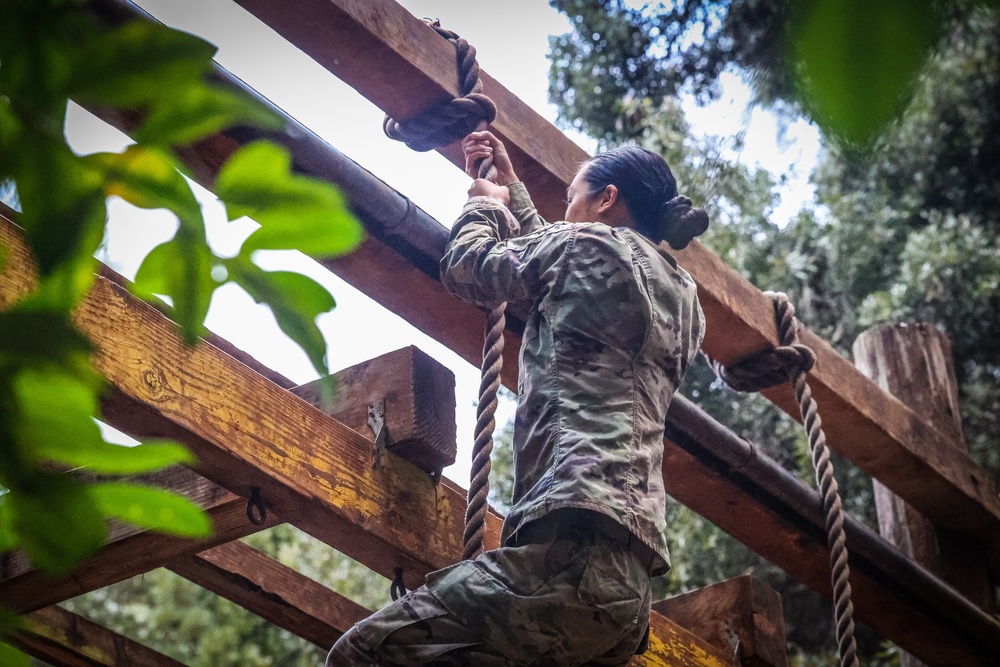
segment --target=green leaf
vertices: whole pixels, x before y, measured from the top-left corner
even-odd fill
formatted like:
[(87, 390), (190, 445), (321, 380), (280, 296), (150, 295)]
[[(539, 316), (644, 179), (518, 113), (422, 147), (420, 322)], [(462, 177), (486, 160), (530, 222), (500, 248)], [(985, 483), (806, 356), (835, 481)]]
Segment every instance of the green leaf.
[(40, 475), (34, 481), (35, 486), (31, 495), (13, 490), (6, 495), (7, 505), (12, 511), (14, 524), (22, 547), (34, 565), (55, 574), (63, 573), (94, 553), (103, 543), (105, 532), (104, 520), (93, 497), (82, 485), (66, 475)]
[(14, 374), (12, 392), (16, 411), (11, 429), (24, 454), (34, 459), (61, 460), (72, 457), (72, 451), (83, 457), (87, 451), (100, 449), (105, 443), (98, 427), (92, 418), (98, 411), (97, 391), (95, 386), (56, 367), (28, 367)]
[(21, 203), (22, 212), (17, 222), (25, 228), (28, 243), (35, 255), (41, 275), (45, 277), (65, 262), (86, 262), (93, 256), (101, 240), (106, 219), (106, 206), (102, 174), (90, 168), (86, 161), (74, 155), (62, 141), (34, 132), (24, 132), (15, 150), (22, 151), (16, 162), (14, 175)]
[(240, 253), (246, 256), (258, 249), (295, 249), (313, 257), (330, 257), (344, 254), (354, 249), (364, 237), (362, 227), (348, 210), (345, 200), (337, 189), (328, 183), (292, 173), (290, 156), (285, 149), (270, 142), (256, 142), (245, 146), (234, 154), (219, 173), (214, 191), (226, 204), (230, 219), (246, 215), (263, 225), (245, 241)]
[(931, 0), (886, 0), (879, 2), (863, 0), (796, 1), (796, 20), (790, 32), (803, 94), (817, 121), (828, 131), (854, 145), (863, 146), (896, 115), (907, 92), (935, 37), (935, 23)]
[(158, 101), (142, 126), (134, 136), (137, 142), (144, 144), (171, 145), (187, 145), (199, 139), (233, 125), (246, 125), (275, 130), (280, 129), (283, 123), (280, 117), (247, 95), (240, 92), (200, 84), (191, 86), (179, 92), (175, 97)]
[(99, 378), (89, 365), (89, 358), (94, 346), (84, 335), (74, 328), (66, 313), (41, 310), (26, 310), (19, 304), (14, 310), (0, 312), (0, 368), (11, 368), (29, 365), (58, 365), (79, 379), (89, 379), (97, 387)]
[(158, 246), (149, 253), (139, 268), (132, 288), (135, 293), (145, 298), (161, 295), (169, 297), (173, 303), (171, 314), (181, 326), (185, 342), (193, 346), (203, 329), (203, 324), (216, 283), (212, 276), (213, 256), (203, 234), (197, 234), (181, 226), (174, 239)]
[(238, 259), (226, 263), (230, 278), (246, 290), (255, 301), (269, 305), (281, 330), (300, 346), (321, 375), (328, 374), (326, 359), (326, 342), (316, 323), (318, 315), (331, 311), (335, 306), (335, 300), (324, 287), (309, 277), (296, 273), (281, 271), (266, 272), (252, 264)]
[(204, 223), (200, 205), (189, 184), (180, 173), (177, 163), (170, 154), (159, 148), (137, 145), (132, 145), (121, 153), (97, 153), (85, 157), (90, 167), (104, 174), (107, 195), (116, 195), (138, 207), (148, 209), (165, 208), (175, 213), (184, 225), (195, 231), (203, 231)]
[(171, 97), (207, 72), (216, 49), (213, 45), (195, 36), (168, 28), (158, 23), (137, 19), (119, 28), (96, 35), (82, 46), (77, 54), (72, 78), (68, 86), (68, 95), (78, 101), (122, 106), (140, 104), (151, 100)]
[(191, 538), (206, 538), (212, 534), (212, 524), (208, 517), (196, 504), (181, 496), (163, 489), (122, 482), (108, 482), (91, 485), (90, 489), (98, 505), (105, 514), (144, 528)]
[(9, 552), (18, 547), (19, 541), (14, 526), (13, 516), (11, 510), (7, 507), (6, 498), (9, 493), (5, 491), (0, 497), (0, 555)]
[(31, 667), (31, 662), (28, 656), (9, 644), (0, 641), (0, 663), (8, 667)]

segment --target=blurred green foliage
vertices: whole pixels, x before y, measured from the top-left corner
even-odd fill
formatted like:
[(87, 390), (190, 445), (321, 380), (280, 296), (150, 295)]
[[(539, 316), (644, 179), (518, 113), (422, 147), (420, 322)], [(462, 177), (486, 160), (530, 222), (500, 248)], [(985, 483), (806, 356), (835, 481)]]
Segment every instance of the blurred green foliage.
[[(215, 188), (231, 219), (249, 215), (262, 225), (235, 257), (217, 256), (207, 244), (203, 214), (175, 151), (235, 123), (278, 130), (282, 120), (253, 100), (208, 82), (215, 47), (199, 38), (144, 20), (112, 27), (100, 26), (79, 0), (0, 1), (0, 182), (38, 267), (38, 289), (0, 313), (0, 553), (21, 547), (36, 567), (63, 574), (102, 545), (107, 518), (196, 539), (212, 532), (208, 516), (182, 496), (109, 478), (195, 462), (186, 448), (174, 442), (152, 442), (129, 448), (106, 443), (94, 421), (104, 383), (89, 364), (94, 345), (72, 325), (70, 314), (91, 287), (98, 264), (93, 256), (105, 235), (108, 197), (116, 196), (140, 208), (167, 209), (179, 220), (175, 237), (151, 251), (139, 270), (133, 291), (147, 298), (167, 298), (187, 344), (197, 343), (214, 289), (229, 281), (244, 287), (258, 302), (270, 305), (282, 330), (301, 346), (320, 375), (326, 374), (325, 342), (314, 320), (336, 304), (325, 288), (303, 274), (264, 271), (253, 262), (256, 250), (297, 248), (311, 255), (329, 257), (349, 252), (361, 241), (362, 231), (334, 186), (291, 173), (287, 150), (265, 141), (239, 149), (221, 169)], [(119, 153), (75, 154), (64, 136), (68, 101), (138, 111), (144, 120), (134, 134), (135, 143)], [(80, 468), (105, 476), (103, 481), (84, 484), (71, 472)], [(6, 614), (0, 623), (0, 636), (16, 622)]]

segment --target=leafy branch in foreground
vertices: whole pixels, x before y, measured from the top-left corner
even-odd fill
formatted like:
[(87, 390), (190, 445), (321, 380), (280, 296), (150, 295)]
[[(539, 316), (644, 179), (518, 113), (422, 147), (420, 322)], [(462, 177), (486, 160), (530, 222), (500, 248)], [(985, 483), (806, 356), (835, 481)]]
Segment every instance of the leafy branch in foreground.
[[(175, 442), (151, 442), (128, 448), (106, 442), (94, 420), (105, 383), (89, 364), (94, 345), (73, 326), (71, 313), (91, 287), (98, 264), (94, 256), (105, 235), (108, 196), (116, 196), (138, 207), (170, 210), (179, 221), (175, 237), (151, 251), (141, 265), (133, 290), (142, 297), (167, 296), (188, 345), (197, 342), (214, 289), (234, 281), (259, 302), (270, 306), (282, 330), (304, 350), (318, 373), (326, 374), (325, 342), (314, 320), (336, 304), (325, 288), (303, 274), (264, 271), (254, 263), (255, 250), (296, 249), (326, 258), (352, 251), (363, 233), (334, 186), (293, 174), (286, 149), (263, 141), (239, 149), (221, 169), (215, 188), (231, 220), (248, 214), (261, 224), (234, 258), (217, 256), (207, 243), (203, 214), (175, 150), (235, 124), (278, 129), (282, 120), (248, 97), (208, 82), (215, 47), (199, 38), (147, 21), (134, 21), (108, 30), (99, 26), (80, 0), (0, 1), (0, 184), (16, 194), (16, 216), (37, 268), (37, 288), (15, 303), (5, 289), (5, 248), (0, 251), (0, 337), (0, 554), (21, 547), (36, 566), (54, 573), (65, 572), (96, 551), (104, 540), (106, 519), (112, 517), (146, 528), (191, 537), (206, 537), (212, 529), (206, 515), (182, 496), (112, 478), (195, 462), (188, 450)], [(120, 153), (75, 154), (66, 141), (65, 126), (68, 102), (136, 110), (144, 120), (132, 136), (136, 142)], [(70, 472), (81, 467), (106, 480), (87, 484)], [(13, 627), (16, 619), (2, 613), (0, 633)]]

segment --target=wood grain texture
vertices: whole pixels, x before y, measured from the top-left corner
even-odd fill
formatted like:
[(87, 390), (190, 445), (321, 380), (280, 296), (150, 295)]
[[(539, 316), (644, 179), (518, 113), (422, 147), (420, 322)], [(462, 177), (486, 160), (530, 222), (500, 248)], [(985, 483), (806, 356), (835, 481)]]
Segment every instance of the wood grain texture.
[(53, 606), (31, 613), (25, 620), (24, 627), (13, 636), (13, 643), (30, 655), (57, 667), (118, 667), (130, 665), (141, 665), (145, 667), (183, 667), (183, 663), (177, 661), (76, 614), (57, 606)]
[(335, 373), (336, 393), (331, 399), (324, 396), (322, 379), (292, 389), (293, 393), (343, 424), (367, 436), (374, 435), (368, 423), (368, 406), (379, 400), (384, 401), (385, 410), (384, 419), (388, 435), (388, 450), (428, 472), (439, 474), (444, 467), (454, 463), (456, 454), (456, 406), (454, 373), (415, 347), (409, 346), (379, 356)]
[[(820, 338), (805, 330), (802, 341), (816, 350), (818, 361), (809, 378), (819, 405), (830, 445), (926, 513), (934, 521), (953, 530), (973, 533), (1000, 549), (1000, 500), (995, 479), (965, 456), (958, 456), (948, 439), (902, 403), (877, 388)], [(452, 47), (391, 0), (296, 0), (279, 4), (267, 0), (239, 0), (240, 4), (394, 117), (405, 118), (457, 91)], [(723, 363), (730, 363), (778, 343), (769, 299), (697, 242), (686, 250), (676, 253), (681, 263), (695, 277), (709, 324), (704, 350)], [(510, 147), (516, 169), (535, 197), (540, 210), (552, 220), (561, 217), (561, 199), (583, 154), (580, 149), (491, 78), (485, 77), (485, 91), (496, 99), (501, 111), (494, 127)], [(788, 413), (799, 419), (791, 389), (783, 386), (765, 394)], [(446, 150), (442, 152), (456, 162), (457, 153)]]
[(181, 576), (239, 605), (270, 622), (324, 649), (329, 649), (353, 624), (369, 615), (370, 611), (317, 582), (284, 565), (240, 541), (234, 541), (197, 554), (188, 554), (170, 562), (166, 567)]
[[(750, 575), (745, 575), (655, 602), (653, 608), (722, 650), (739, 656), (740, 664), (746, 667), (784, 667), (788, 664), (783, 613), (780, 595), (760, 580)], [(730, 644), (730, 637), (738, 638), (738, 651)]]

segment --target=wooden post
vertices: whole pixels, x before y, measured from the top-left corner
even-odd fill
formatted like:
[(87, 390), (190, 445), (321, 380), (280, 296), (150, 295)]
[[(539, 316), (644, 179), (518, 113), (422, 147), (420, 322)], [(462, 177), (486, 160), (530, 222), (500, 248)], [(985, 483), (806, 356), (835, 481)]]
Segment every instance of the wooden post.
[(745, 575), (652, 603), (653, 609), (720, 649), (732, 653), (744, 667), (787, 667), (786, 637), (781, 600), (779, 594), (762, 581), (750, 575)]
[[(966, 451), (958, 403), (957, 386), (949, 338), (931, 324), (890, 323), (874, 327), (858, 336), (853, 347), (855, 365), (882, 388), (898, 398), (940, 432), (965, 455)], [(877, 480), (872, 479), (880, 532), (888, 540), (924, 566), (948, 582), (979, 607), (987, 611), (996, 611), (994, 583), (983, 545), (971, 537), (935, 528), (933, 523)], [(924, 664), (905, 652), (901, 658), (901, 666), (908, 667)]]
[(384, 406), (384, 423), (388, 433), (387, 449), (435, 476), (445, 467), (454, 463), (456, 454), (456, 402), (454, 373), (414, 346), (409, 346), (366, 361), (334, 374), (337, 388), (332, 400), (324, 398), (320, 380), (293, 388), (294, 393), (345, 425), (373, 439), (374, 434), (368, 423), (368, 407), (376, 401), (382, 401)]

